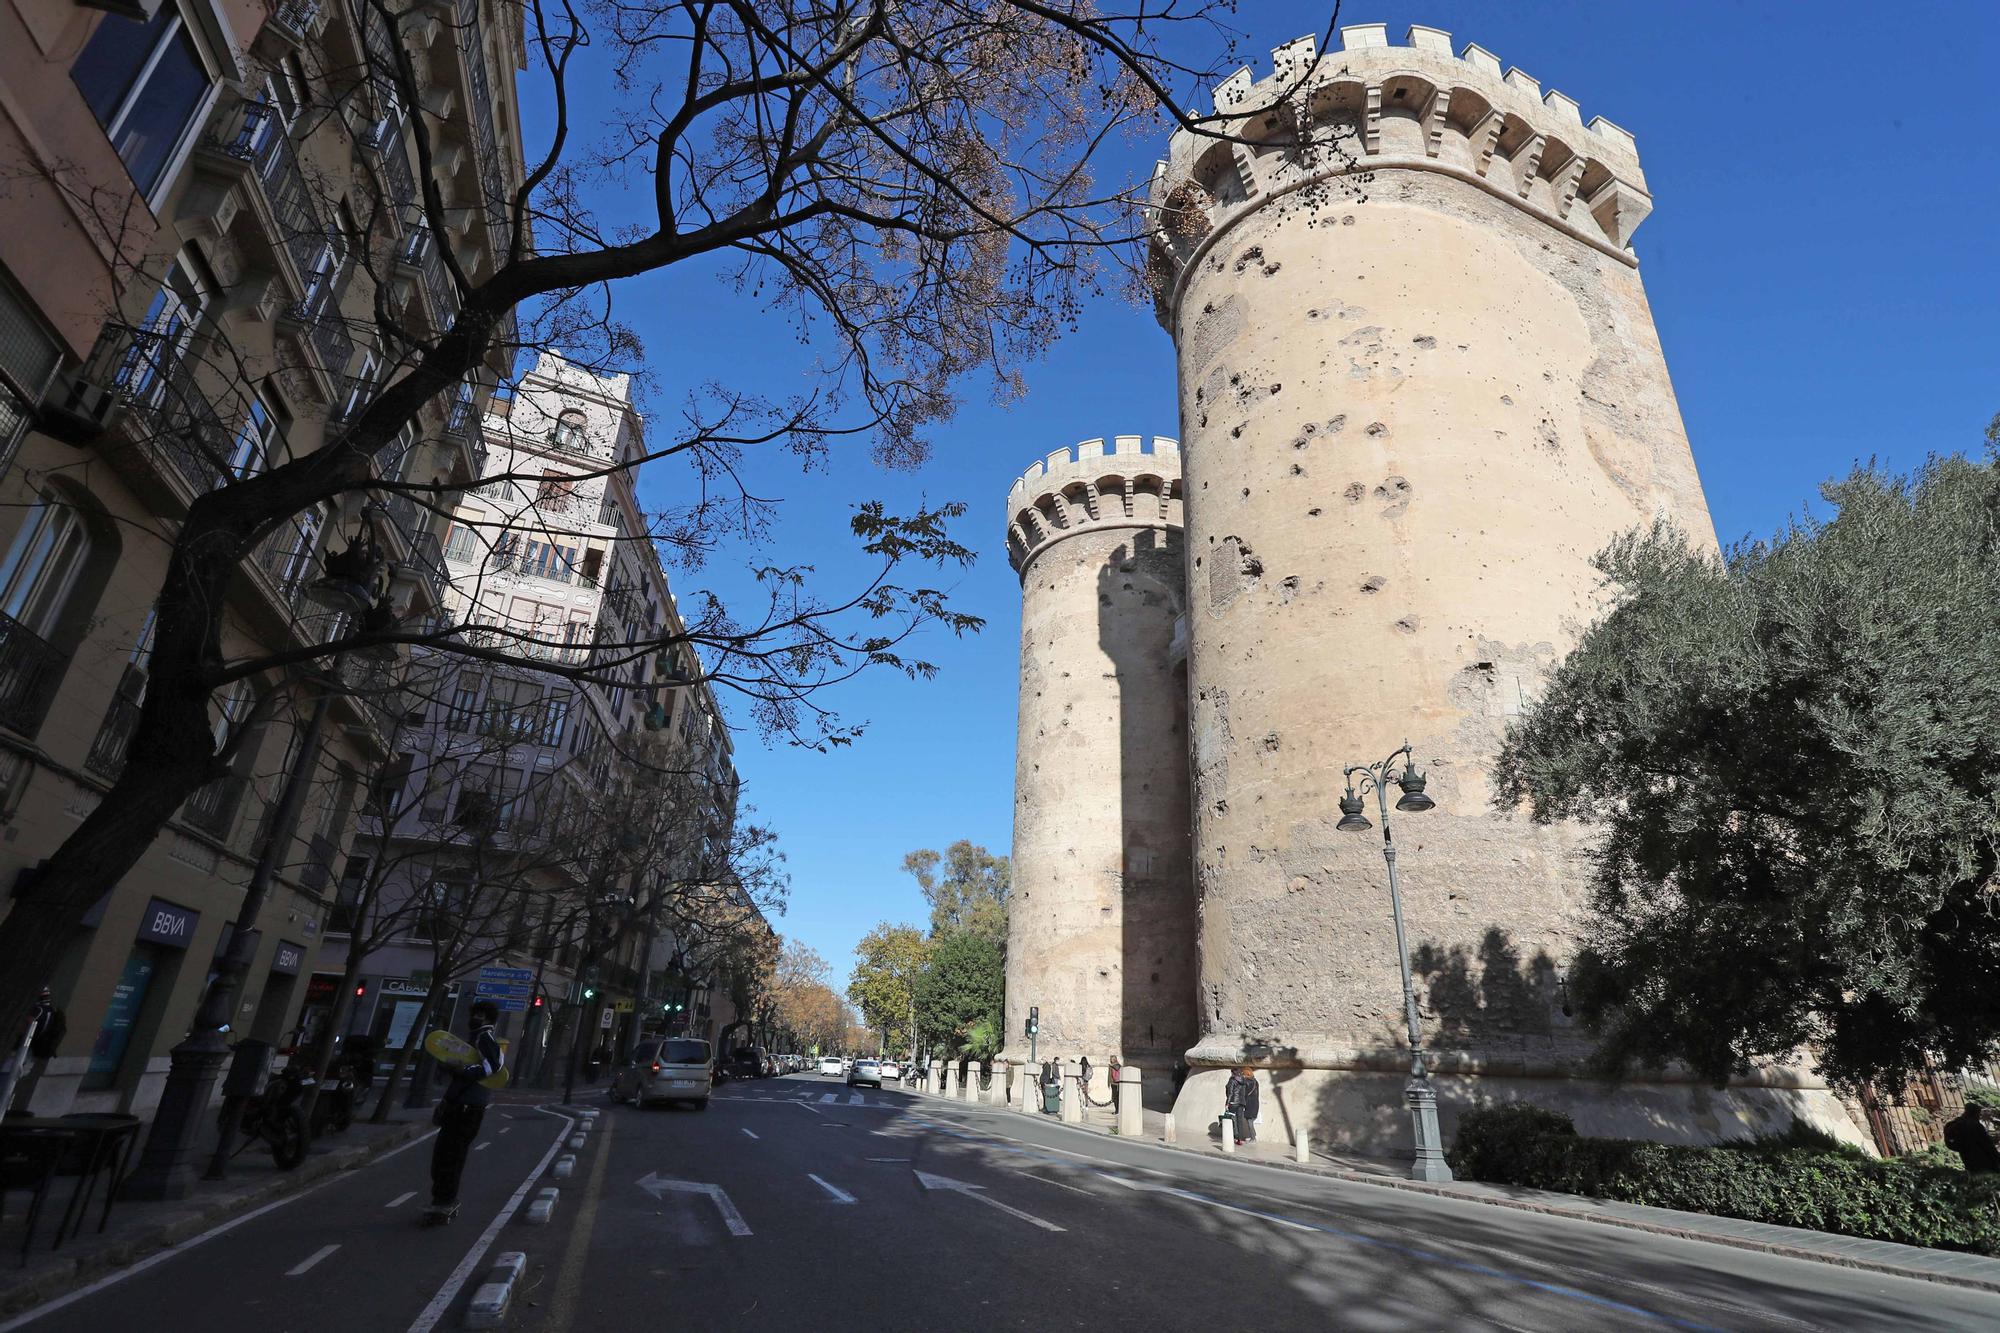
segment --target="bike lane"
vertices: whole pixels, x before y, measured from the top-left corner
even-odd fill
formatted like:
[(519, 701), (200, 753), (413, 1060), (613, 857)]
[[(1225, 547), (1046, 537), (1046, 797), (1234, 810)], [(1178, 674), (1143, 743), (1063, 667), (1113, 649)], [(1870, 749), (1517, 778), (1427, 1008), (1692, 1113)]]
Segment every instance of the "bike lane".
[(422, 1226), (419, 1219), (429, 1198), (430, 1135), (393, 1150), (370, 1163), (146, 1259), (87, 1288), (1, 1323), (0, 1332), (98, 1333), (107, 1328), (132, 1327), (143, 1312), (145, 1326), (170, 1332), (261, 1327), (296, 1333), (345, 1333), (358, 1328), (405, 1329), (421, 1314), (482, 1234), (566, 1130), (571, 1120), (528, 1105), (499, 1104), (489, 1110), (462, 1177), (460, 1215), (450, 1226)]

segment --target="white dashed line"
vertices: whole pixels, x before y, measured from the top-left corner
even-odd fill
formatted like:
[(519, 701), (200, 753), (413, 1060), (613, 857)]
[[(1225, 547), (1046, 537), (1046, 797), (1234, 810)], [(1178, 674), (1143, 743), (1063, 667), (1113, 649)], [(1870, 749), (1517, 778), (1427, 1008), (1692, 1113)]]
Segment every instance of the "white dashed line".
[(490, 1146), (491, 1140), (481, 1142), (475, 1145), (474, 1151), (484, 1150)]
[(753, 1139), (758, 1139), (760, 1136), (753, 1131), (747, 1128), (741, 1128), (741, 1133)]
[(841, 1204), (852, 1204), (857, 1203), (855, 1197), (833, 1185), (816, 1175), (808, 1173), (808, 1178), (818, 1185), (832, 1196), (834, 1202)]
[(327, 1245), (318, 1250), (296, 1266), (286, 1272), (285, 1276), (292, 1277), (301, 1276), (339, 1249), (340, 1245), (336, 1243)]
[(409, 1191), (398, 1196), (385, 1205), (386, 1208), (397, 1208), (416, 1196), (417, 1191)]
[(1016, 1170), (1015, 1173), (1029, 1179), (1068, 1190), (1091, 1197), (1098, 1197), (1095, 1192), (1025, 1170)]

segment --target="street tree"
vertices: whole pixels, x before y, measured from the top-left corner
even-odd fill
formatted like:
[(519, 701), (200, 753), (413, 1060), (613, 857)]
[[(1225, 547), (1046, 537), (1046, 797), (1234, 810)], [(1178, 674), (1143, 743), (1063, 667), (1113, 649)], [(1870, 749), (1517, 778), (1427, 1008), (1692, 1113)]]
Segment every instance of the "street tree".
[[(859, 504), (851, 526), (874, 572), (856, 587), (829, 587), (800, 559), (754, 559), (761, 594), (753, 605), (698, 598), (686, 626), (599, 643), (583, 660), (551, 661), (563, 646), (520, 633), (473, 637), (455, 617), (410, 626), (367, 615), (326, 639), (233, 659), (222, 650), (226, 597), (242, 566), (302, 515), (355, 510), (368, 495), (439, 512), (471, 482), (398, 475), (402, 445), (470, 381), (534, 348), (555, 348), (584, 365), (629, 366), (643, 349), (614, 316), (618, 284), (676, 268), (722, 275), (721, 297), (765, 308), (803, 343), (798, 393), (774, 402), (739, 384), (665, 384), (678, 426), (606, 471), (673, 458), (685, 469), (677, 507), (647, 539), (694, 555), (770, 517), (768, 501), (731, 486), (746, 449), (790, 450), (806, 463), (853, 443), (892, 467), (921, 462), (969, 382), (1018, 393), (1020, 361), (1045, 351), (1109, 274), (1134, 272), (1147, 220), (1131, 208), (1138, 181), (1098, 183), (1095, 165), (1129, 130), (1210, 126), (1181, 109), (1228, 65), (1230, 0), (1108, 11), (1088, 0), (672, 0), (650, 5), (523, 6), (530, 100), (551, 110), (519, 183), (469, 200), (443, 192), (438, 128), (416, 68), (439, 23), (431, 9), (359, 0), (368, 33), (349, 68), (314, 81), (301, 115), (366, 126), (405, 109), (418, 169), (407, 198), (376, 178), (313, 182), (316, 215), (353, 220), (341, 246), (375, 293), (372, 318), (346, 332), (369, 345), (375, 369), (311, 448), (272, 447), (253, 467), (208, 458), (214, 481), (163, 531), (150, 683), (130, 739), (131, 761), (0, 924), (0, 1015), (26, 1013), (52, 957), (191, 795), (226, 772), (237, 748), (211, 728), (211, 698), (236, 683), (386, 644), (420, 645), (497, 663), (540, 659), (546, 670), (607, 685), (666, 650), (698, 650), (704, 677), (743, 694), (765, 732), (815, 746), (849, 743), (857, 731), (814, 695), (864, 669), (931, 674), (907, 639), (928, 626), (963, 633), (979, 627), (911, 569), (968, 560), (948, 530), (957, 502), (897, 514), (875, 499)], [(496, 263), (469, 270), (449, 244), (436, 247), (447, 316), (414, 326), (393, 302), (403, 213), (443, 238), (474, 213), (495, 239)], [(572, 123), (573, 94), (582, 79), (615, 82), (623, 112), (607, 126)], [(127, 253), (123, 214), (90, 224), (91, 191), (75, 185), (76, 208), (114, 253)], [(1198, 70), (1173, 62), (1158, 43), (1169, 32), (1220, 58)], [(157, 440), (157, 448), (215, 452), (216, 443), (195, 437)], [(124, 280), (132, 292), (160, 286), (143, 260)], [(255, 368), (224, 364), (205, 373), (243, 384)], [(45, 426), (88, 448), (74, 418)]]
[(927, 1036), (941, 1041), (949, 1053), (987, 1060), (999, 1049), (1003, 1025), (1005, 959), (997, 942), (984, 935), (960, 931), (933, 942), (930, 963), (917, 985), (918, 1024)]
[(942, 854), (923, 848), (906, 854), (902, 866), (917, 882), (931, 910), (931, 933), (934, 939), (957, 933), (973, 933), (1004, 947), (1007, 935), (1007, 906), (1011, 883), (1010, 858), (988, 852), (985, 848), (963, 839), (951, 843)]
[(1589, 917), (1569, 986), (1574, 1003), (1601, 1034), (1608, 1069), (1682, 1061), (1716, 1082), (1805, 1048), (1836, 1082), (1899, 1081), (1930, 1056), (1957, 1068), (2000, 1056), (2000, 671), (2000, 460), (1934, 459), (1907, 478), (1868, 465), (1822, 489), (1830, 514), (1798, 518), (1768, 540), (1742, 543), (1720, 559), (1666, 527), (1626, 535), (1597, 558), (1616, 601), (1549, 679), (1545, 693), (1513, 726), (1496, 766), (1499, 805), (1526, 803), (1536, 821), (1581, 820), (1597, 831)]
[(930, 948), (923, 931), (915, 926), (896, 926), (885, 922), (879, 924), (855, 946), (856, 962), (850, 974), (848, 996), (860, 1009), (865, 1023), (882, 1034), (890, 1050), (914, 1050), (915, 987), (928, 961)]

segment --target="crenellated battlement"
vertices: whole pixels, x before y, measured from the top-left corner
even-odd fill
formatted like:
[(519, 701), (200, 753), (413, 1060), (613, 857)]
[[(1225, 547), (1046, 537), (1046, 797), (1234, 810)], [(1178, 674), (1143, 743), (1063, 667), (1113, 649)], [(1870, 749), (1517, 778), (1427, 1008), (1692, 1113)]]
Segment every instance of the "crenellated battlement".
[(1260, 80), (1245, 66), (1213, 89), (1220, 135), (1177, 130), (1155, 171), (1149, 196), (1155, 219), (1151, 259), (1165, 310), (1180, 273), (1208, 241), (1238, 217), (1317, 180), (1393, 168), (1433, 171), (1457, 177), (1630, 264), (1630, 236), (1652, 208), (1633, 135), (1600, 116), (1585, 123), (1577, 103), (1472, 43), (1454, 56), (1448, 32), (1413, 25), (1403, 46), (1389, 44), (1385, 24), (1343, 26), (1341, 51), (1320, 52), (1310, 34), (1273, 49), (1271, 74)]
[(1008, 497), (1008, 551), (1011, 565), (1020, 572), (1037, 550), (1080, 531), (1114, 527), (1181, 527), (1181, 449), (1175, 438), (1122, 435), (1088, 440), (1053, 451), (1022, 474), (1011, 486)]

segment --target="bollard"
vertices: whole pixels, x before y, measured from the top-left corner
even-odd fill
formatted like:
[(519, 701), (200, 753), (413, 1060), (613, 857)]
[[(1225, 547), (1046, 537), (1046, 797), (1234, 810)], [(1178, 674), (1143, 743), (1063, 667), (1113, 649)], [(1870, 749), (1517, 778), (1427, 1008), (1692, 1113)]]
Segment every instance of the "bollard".
[(1015, 1094), (1015, 1109), (1023, 1114), (1034, 1115), (1040, 1110), (1040, 1087), (1034, 1066), (1024, 1063), (1016, 1067)]
[(1117, 1131), (1121, 1136), (1137, 1138), (1143, 1134), (1144, 1115), (1142, 1095), (1142, 1077), (1140, 1069), (1125, 1065), (1119, 1071), (1117, 1093)]
[(992, 1078), (987, 1097), (987, 1104), (997, 1107), (1004, 1107), (1008, 1100), (1008, 1086), (1009, 1066), (996, 1062), (993, 1067)]
[(1165, 1120), (1163, 1141), (1170, 1144), (1177, 1142), (1177, 1123), (1174, 1113), (1170, 1110)]
[(943, 1089), (943, 1063), (938, 1060), (932, 1060), (929, 1065), (929, 1076), (927, 1083), (926, 1092), (935, 1095), (942, 1095)]
[(963, 1102), (976, 1103), (979, 1099), (982, 1066), (975, 1062), (967, 1062), (961, 1091)]
[(586, 1141), (586, 1137), (583, 1133), (578, 1133), (569, 1138), (569, 1147), (573, 1150), (580, 1150), (584, 1148)]
[(946, 1063), (941, 1068), (939, 1084), (939, 1095), (947, 1099), (951, 1098), (953, 1094), (952, 1083), (952, 1076), (956, 1069), (953, 1065)]
[(1295, 1135), (1295, 1160), (1302, 1164), (1310, 1162), (1310, 1136), (1307, 1130), (1300, 1128)]
[(1219, 1117), (1219, 1124), (1221, 1136), (1221, 1144), (1223, 1152), (1233, 1155), (1236, 1150), (1236, 1138), (1234, 1120), (1232, 1115), (1226, 1113)]
[(1065, 1123), (1081, 1123), (1083, 1119), (1083, 1106), (1080, 1067), (1074, 1062), (1065, 1061), (1062, 1070), (1062, 1093), (1060, 1118)]
[(559, 1190), (551, 1185), (540, 1190), (529, 1204), (525, 1219), (526, 1223), (533, 1225), (545, 1225), (549, 1223), (559, 1199)]
[(568, 1179), (574, 1174), (577, 1158), (572, 1154), (565, 1154), (557, 1158), (552, 1169), (552, 1176), (557, 1179)]

